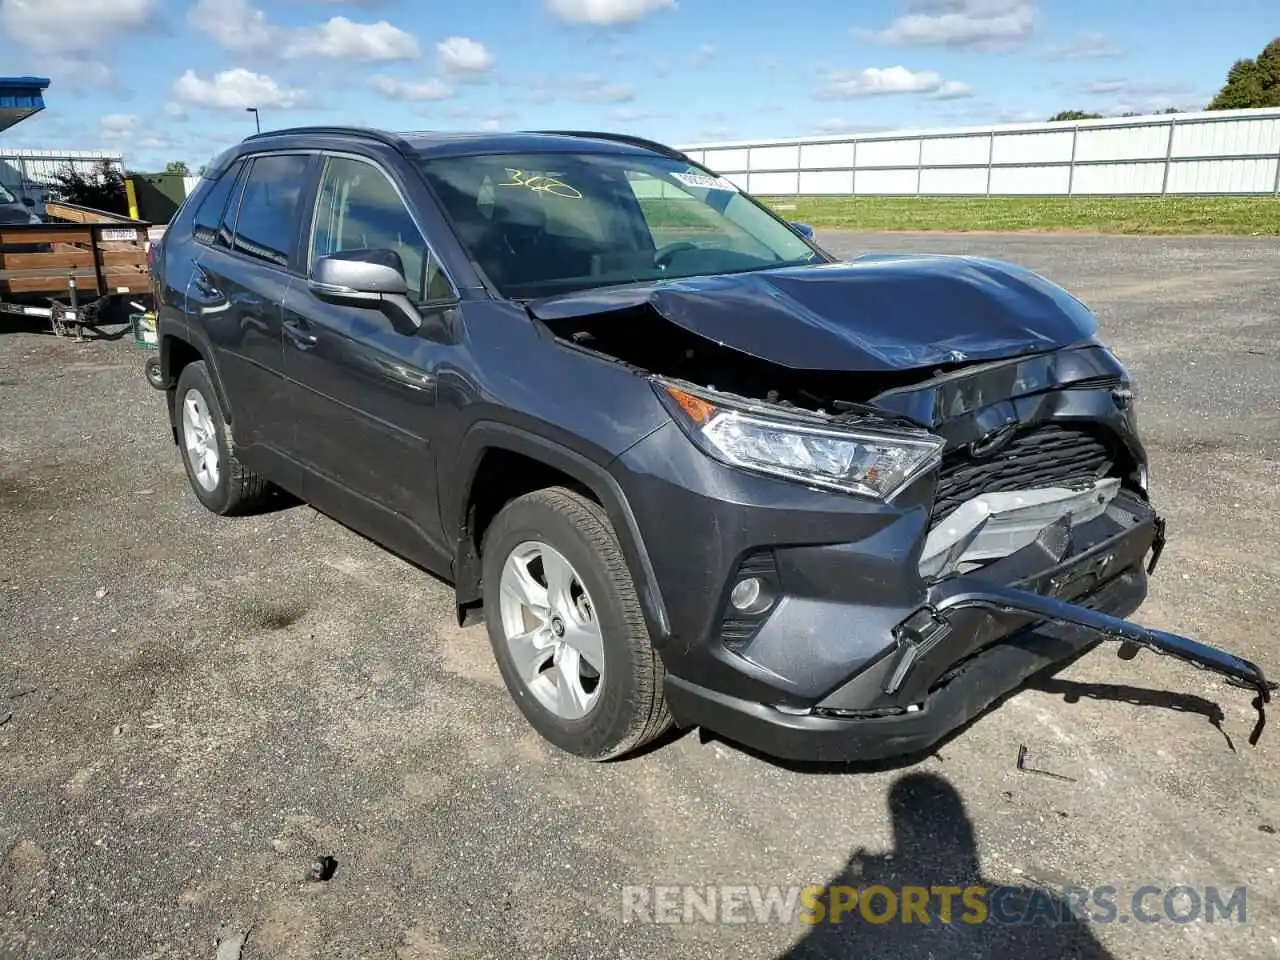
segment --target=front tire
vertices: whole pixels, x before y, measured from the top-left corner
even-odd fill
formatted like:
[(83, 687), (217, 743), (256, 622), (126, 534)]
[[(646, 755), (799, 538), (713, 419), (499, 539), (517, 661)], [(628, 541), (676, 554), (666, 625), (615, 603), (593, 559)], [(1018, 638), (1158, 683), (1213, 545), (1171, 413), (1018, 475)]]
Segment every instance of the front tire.
[(487, 627), (497, 663), (510, 694), (533, 727), (548, 741), (568, 753), (591, 760), (611, 759), (636, 750), (668, 729), (672, 723), (663, 696), (663, 668), (650, 640), (631, 577), (609, 519), (599, 505), (565, 488), (549, 488), (513, 500), (497, 515), (486, 534), (483, 551), (483, 593)]
[(252, 511), (262, 505), (268, 494), (270, 484), (242, 464), (234, 454), (229, 427), (203, 360), (184, 366), (178, 381), (173, 416), (186, 472), (193, 491), (204, 506), (215, 514), (230, 515)]

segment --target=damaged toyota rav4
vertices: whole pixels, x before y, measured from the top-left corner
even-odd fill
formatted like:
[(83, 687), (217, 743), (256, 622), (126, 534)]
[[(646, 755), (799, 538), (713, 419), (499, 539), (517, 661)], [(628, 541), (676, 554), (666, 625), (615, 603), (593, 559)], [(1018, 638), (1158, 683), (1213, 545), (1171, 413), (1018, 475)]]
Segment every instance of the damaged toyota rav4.
[(802, 226), (785, 222), (731, 183), (662, 144), (602, 133), (396, 134), (346, 128), (301, 128), (253, 136), (216, 159), (167, 232), (154, 260), (163, 377), (174, 433), (196, 498), (220, 515), (248, 511), (279, 487), (455, 586), (460, 622), (484, 618), (501, 677), (531, 725), (559, 748), (593, 760), (628, 754), (674, 725), (699, 726), (769, 754), (794, 759), (874, 759), (926, 750), (1041, 670), (1065, 663), (1101, 640), (1171, 655), (1254, 691), (1260, 724), (1271, 686), (1254, 664), (1193, 640), (1131, 624), (1164, 543), (1164, 526), (1152, 505), (1129, 373), (1097, 338), (1094, 315), (1051, 281), (1006, 262), (959, 256), (869, 256), (837, 263)]

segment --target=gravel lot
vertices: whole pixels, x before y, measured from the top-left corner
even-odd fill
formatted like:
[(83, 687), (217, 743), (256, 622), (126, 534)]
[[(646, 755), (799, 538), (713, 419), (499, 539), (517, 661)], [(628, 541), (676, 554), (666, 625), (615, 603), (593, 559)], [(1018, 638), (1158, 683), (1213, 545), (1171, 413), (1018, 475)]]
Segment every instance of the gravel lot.
[[(244, 957), (966, 957), (1001, 941), (1021, 956), (1280, 957), (1280, 721), (1251, 749), (1249, 694), (1148, 653), (1126, 664), (1107, 645), (1008, 701), (924, 761), (899, 769), (787, 768), (692, 733), (632, 761), (596, 767), (553, 753), (526, 726), (502, 687), (482, 629), (456, 629), (446, 588), (304, 506), (244, 520), (218, 520), (196, 504), (131, 338), (76, 345), (0, 318), (0, 957), (214, 957), (217, 939), (248, 929)], [(1274, 240), (827, 235), (823, 239), (840, 254), (883, 249), (989, 253), (1022, 262), (1062, 282), (1099, 311), (1105, 335), (1135, 372), (1156, 490), (1172, 539), (1140, 620), (1226, 645), (1280, 673), (1274, 626), (1280, 618), (1280, 399), (1280, 250)], [(808, 930), (797, 925), (622, 924), (621, 887), (629, 885), (834, 883), (1115, 885), (1123, 914), (1129, 892), (1142, 885), (1248, 886), (1247, 923), (1092, 924), (1082, 929), (852, 924)], [(1033, 764), (1075, 779), (1070, 782), (1016, 771), (1019, 743)], [(319, 855), (338, 860), (329, 882), (305, 881)]]

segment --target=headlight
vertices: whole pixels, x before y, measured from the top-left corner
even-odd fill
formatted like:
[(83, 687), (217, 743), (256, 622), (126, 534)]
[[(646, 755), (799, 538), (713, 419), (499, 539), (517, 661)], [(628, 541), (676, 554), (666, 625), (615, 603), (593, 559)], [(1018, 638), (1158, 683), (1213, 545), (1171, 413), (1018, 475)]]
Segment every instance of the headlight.
[(855, 421), (849, 425), (825, 424), (800, 415), (793, 417), (772, 408), (731, 400), (712, 393), (675, 385), (656, 378), (652, 382), (660, 398), (691, 439), (708, 455), (731, 465), (816, 486), (890, 500), (918, 476), (935, 465), (941, 454), (944, 440), (918, 428), (865, 429)]

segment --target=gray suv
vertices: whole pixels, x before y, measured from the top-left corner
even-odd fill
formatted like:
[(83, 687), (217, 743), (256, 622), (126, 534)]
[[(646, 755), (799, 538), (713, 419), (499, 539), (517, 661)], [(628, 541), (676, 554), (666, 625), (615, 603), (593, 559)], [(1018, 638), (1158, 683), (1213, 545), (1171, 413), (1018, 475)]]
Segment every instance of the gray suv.
[(460, 622), (483, 617), (504, 682), (530, 723), (554, 745), (599, 760), (633, 751), (674, 725), (699, 725), (765, 752), (795, 759), (874, 759), (927, 749), (1037, 672), (1071, 660), (1102, 638), (1173, 655), (1256, 690), (1259, 711), (1271, 688), (1256, 666), (1222, 651), (1122, 620), (1141, 604), (1165, 536), (1152, 504), (1128, 372), (1098, 339), (1091, 311), (1055, 284), (1013, 264), (959, 256), (869, 256), (838, 263), (810, 235), (675, 149), (623, 135), (565, 132), (470, 135), (307, 127), (253, 136), (215, 160), (164, 236), (154, 264), (162, 369), (173, 429), (196, 498), (219, 515), (250, 511), (278, 486), (455, 586)]

